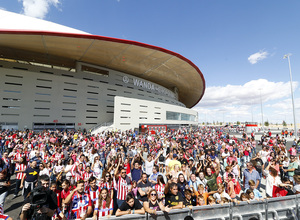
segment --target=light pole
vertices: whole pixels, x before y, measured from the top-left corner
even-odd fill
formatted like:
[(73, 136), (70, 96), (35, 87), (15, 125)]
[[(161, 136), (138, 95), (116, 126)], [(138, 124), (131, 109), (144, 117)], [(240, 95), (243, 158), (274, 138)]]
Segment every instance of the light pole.
[(292, 100), (293, 114), (294, 126), (294, 130), (295, 138), (297, 138), (297, 128), (295, 114), (294, 99), (293, 92), (292, 79), (292, 75), (290, 62), (290, 58), (291, 54), (288, 54), (284, 55), (283, 59), (287, 59), (286, 58), (288, 59), (289, 68), (290, 80), (291, 94)]
[(261, 90), (263, 89), (258, 89), (260, 90), (260, 94), (261, 108), (262, 122), (262, 129), (264, 133), (264, 128), (263, 115), (263, 108), (262, 101)]

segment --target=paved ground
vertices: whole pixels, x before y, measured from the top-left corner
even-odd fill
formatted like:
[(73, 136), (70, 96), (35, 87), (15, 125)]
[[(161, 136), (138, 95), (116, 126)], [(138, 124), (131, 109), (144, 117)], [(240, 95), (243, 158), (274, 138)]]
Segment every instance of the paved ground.
[[(11, 180), (11, 185), (10, 190), (5, 202), (4, 208), (4, 212), (15, 220), (18, 218), (23, 202), (24, 200), (22, 195), (21, 197), (21, 192), (19, 192), (19, 196), (13, 200), (12, 201), (13, 194), (15, 187), (15, 176), (13, 176)], [(293, 138), (287, 138), (287, 147), (290, 148), (292, 144)], [(260, 140), (262, 134), (261, 133), (257, 133), (259, 134), (256, 134), (255, 138), (257, 141)], [(262, 193), (265, 194), (264, 187), (265, 183), (265, 179), (263, 179), (262, 182)], [(231, 133), (231, 135), (235, 135), (237, 138), (241, 138), (241, 134), (237, 133)], [(275, 131), (271, 130), (274, 135), (278, 132), (278, 133), (281, 131), (273, 130)], [(257, 145), (257, 150), (261, 150), (261, 146)]]

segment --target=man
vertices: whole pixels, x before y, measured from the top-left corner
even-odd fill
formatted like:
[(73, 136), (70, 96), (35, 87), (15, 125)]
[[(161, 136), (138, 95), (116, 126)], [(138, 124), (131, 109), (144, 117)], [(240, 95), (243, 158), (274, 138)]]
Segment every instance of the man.
[(153, 187), (157, 182), (157, 179), (158, 175), (162, 175), (163, 177), (163, 174), (159, 172), (159, 167), (156, 165), (155, 164), (152, 170), (152, 173), (149, 178), (149, 181)]
[(183, 203), (184, 199), (182, 195), (178, 190), (178, 187), (176, 183), (174, 182), (168, 182), (165, 188), (166, 199), (165, 200), (165, 205), (166, 207), (170, 207), (172, 209), (182, 209), (183, 207)]
[[(46, 193), (47, 197), (45, 205), (43, 205), (37, 210), (38, 215), (42, 216), (42, 218), (46, 220), (50, 220), (54, 214), (56, 209), (57, 209), (57, 199), (55, 193), (49, 189), (50, 178), (46, 175), (42, 175), (39, 177), (38, 186), (39, 186), (43, 187), (42, 188)], [(34, 211), (31, 207), (33, 196), (32, 194), (26, 198), (24, 202), (24, 206), (22, 208), (20, 215), (20, 220), (24, 220), (31, 219), (34, 213)]]
[(87, 195), (88, 193), (92, 201), (94, 208), (99, 197), (101, 189), (96, 184), (96, 179), (93, 175), (92, 177), (90, 177), (88, 181), (89, 181), (89, 187), (87, 191)]
[(134, 158), (131, 163), (131, 179), (137, 182), (139, 181), (141, 177), (142, 171), (138, 162), (139, 161), (134, 160), (138, 157), (136, 156), (134, 156)]
[(243, 185), (244, 189), (250, 188), (249, 183), (250, 180), (252, 180), (256, 183), (255, 188), (256, 189), (258, 188), (260, 180), (260, 176), (259, 174), (254, 168), (253, 164), (251, 162), (247, 162), (246, 166), (248, 167), (244, 170), (243, 175), (244, 176), (243, 181)]
[(196, 178), (196, 177), (195, 173), (192, 173), (190, 177), (190, 179), (188, 183), (188, 185), (192, 191), (192, 192), (196, 193), (194, 192), (197, 192), (198, 188), (198, 185), (202, 183)]
[(40, 156), (40, 152), (38, 151), (36, 151), (35, 156), (31, 158), (33, 159), (30, 160), (35, 161), (37, 162), (37, 166), (38, 166), (43, 162), (43, 158)]
[(29, 192), (31, 192), (34, 187), (35, 183), (37, 182), (40, 170), (39, 169), (37, 166), (37, 162), (35, 161), (31, 161), (30, 166), (25, 170), (25, 174), (22, 179), (21, 182), (20, 188), (21, 190), (24, 186), (24, 198), (25, 200)]
[(144, 161), (145, 167), (145, 173), (146, 173), (148, 177), (152, 174), (153, 167), (155, 162), (157, 161), (159, 157), (159, 156), (164, 152), (160, 151), (155, 159), (152, 159), (152, 157), (150, 153), (147, 157), (147, 161), (146, 159), (145, 161), (143, 157), (140, 158)]
[(148, 180), (147, 182), (147, 174), (145, 173), (143, 173), (141, 179), (142, 180), (138, 183), (137, 188), (138, 186), (138, 199), (142, 202), (146, 201), (148, 200), (147, 195), (148, 191), (151, 189), (151, 184)]
[(290, 181), (293, 181), (293, 177), (295, 173), (295, 171), (298, 167), (298, 162), (297, 164), (296, 157), (294, 156), (290, 156), (290, 162), (288, 168), (289, 169), (286, 169), (282, 170), (286, 173), (287, 171), (288, 176)]
[(115, 176), (116, 187), (117, 193), (117, 204), (119, 208), (125, 200), (127, 195), (131, 188), (131, 182), (130, 178), (126, 175), (126, 170), (123, 168), (119, 174), (118, 172), (121, 160), (119, 160), (117, 167), (114, 174)]
[(260, 190), (261, 180), (262, 176), (262, 172), (264, 169), (264, 164), (261, 158), (261, 156), (259, 152), (257, 154), (256, 152), (256, 157), (252, 158), (251, 161), (253, 163), (254, 167), (259, 174), (260, 176), (260, 182), (257, 189)]
[(90, 196), (84, 192), (84, 182), (83, 180), (79, 180), (76, 184), (76, 188), (68, 195), (64, 202), (68, 204), (72, 202), (71, 206), (70, 219), (78, 219), (85, 220), (92, 212), (92, 202)]

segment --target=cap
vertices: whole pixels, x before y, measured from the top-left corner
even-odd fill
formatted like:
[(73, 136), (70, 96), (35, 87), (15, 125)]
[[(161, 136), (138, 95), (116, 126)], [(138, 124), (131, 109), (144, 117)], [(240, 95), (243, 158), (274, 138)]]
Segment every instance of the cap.
[(173, 154), (173, 158), (176, 158), (177, 156), (177, 154)]
[(192, 157), (190, 157), (189, 160), (194, 160), (194, 158)]

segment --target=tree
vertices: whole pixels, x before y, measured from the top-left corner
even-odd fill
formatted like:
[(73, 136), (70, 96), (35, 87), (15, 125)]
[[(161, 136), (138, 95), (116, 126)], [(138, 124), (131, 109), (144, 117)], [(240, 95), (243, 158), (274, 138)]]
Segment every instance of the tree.
[(240, 121), (237, 121), (236, 124), (239, 125), (240, 125)]
[(284, 120), (282, 124), (285, 128), (287, 125), (287, 124)]
[(267, 120), (264, 124), (264, 126), (268, 127), (269, 126), (269, 122)]

